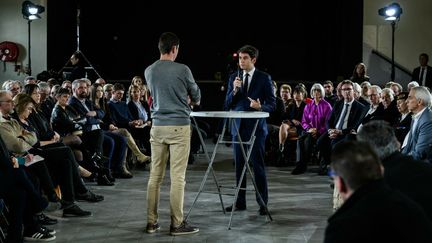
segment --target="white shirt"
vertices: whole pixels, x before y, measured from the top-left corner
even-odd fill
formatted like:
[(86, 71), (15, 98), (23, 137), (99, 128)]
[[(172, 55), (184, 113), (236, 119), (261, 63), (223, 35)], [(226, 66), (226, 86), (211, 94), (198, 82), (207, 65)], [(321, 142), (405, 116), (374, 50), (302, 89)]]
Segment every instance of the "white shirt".
[[(100, 128), (99, 124), (93, 124), (91, 128), (91, 131), (100, 129)], [(81, 100), (80, 101), (85, 109), (89, 112), (91, 111), (89, 109), (85, 103), (85, 99)]]
[[(346, 129), (347, 127), (348, 120), (350, 111), (352, 107), (352, 105), (355, 99), (353, 99), (353, 100), (349, 102), (345, 102), (341, 113), (341, 117), (339, 119), (337, 125), (336, 123), (336, 128), (339, 127), (339, 123), (342, 122), (343, 122), (342, 129)], [(344, 110), (346, 109), (346, 104), (349, 104), (346, 116), (345, 117), (344, 121), (341, 121), (342, 117), (342, 114), (344, 114)]]
[(416, 114), (412, 115), (413, 123), (412, 128), (411, 126), (410, 130), (404, 139), (403, 143), (401, 148), (403, 148), (407, 145), (409, 138), (410, 134), (414, 132), (418, 123), (418, 121), (422, 114), (425, 110), (427, 108), (423, 108), (421, 111)]
[(245, 80), (246, 76), (246, 74), (249, 74), (248, 81), (248, 88), (247, 92), (248, 91), (250, 86), (251, 80), (252, 77), (255, 71), (255, 69), (254, 67), (251, 71), (247, 72), (244, 70), (243, 71), (243, 81)]

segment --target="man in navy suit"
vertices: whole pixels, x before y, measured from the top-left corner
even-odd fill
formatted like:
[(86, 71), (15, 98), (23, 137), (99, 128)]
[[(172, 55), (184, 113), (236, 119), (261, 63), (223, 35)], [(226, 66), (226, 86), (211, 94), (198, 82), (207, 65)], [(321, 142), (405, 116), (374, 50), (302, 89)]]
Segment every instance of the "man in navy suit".
[(324, 134), (318, 139), (317, 144), (323, 159), (319, 173), (321, 175), (327, 175), (327, 167), (330, 163), (330, 158), (331, 150), (335, 144), (350, 137), (357, 129), (368, 110), (365, 106), (358, 101), (354, 99), (353, 83), (349, 80), (345, 80), (341, 82), (341, 90), (344, 100), (340, 100), (335, 104), (327, 124), (328, 132)]
[[(239, 62), (240, 71), (231, 75), (228, 81), (228, 88), (225, 102), (225, 106), (228, 110), (237, 111), (256, 111), (273, 112), (275, 105), (275, 97), (270, 75), (255, 68), (255, 64), (258, 57), (258, 50), (254, 47), (249, 45), (245, 45), (238, 50)], [(265, 140), (268, 133), (266, 119), (259, 119), (257, 129), (255, 134), (256, 138), (252, 150), (250, 158), (254, 172), (254, 176), (257, 186), (258, 191), (263, 199), (263, 204), (259, 199), (257, 194), (257, 200), (260, 207), (259, 211), (260, 215), (266, 215), (266, 207), (268, 200), (268, 194), (267, 183), (264, 160), (265, 146)], [(249, 141), (252, 131), (257, 119), (235, 119), (234, 121), (238, 128), (242, 141)], [(236, 177), (237, 185), (242, 188), (246, 188), (246, 179), (239, 183), (242, 171), (245, 163), (243, 155), (239, 144), (234, 144), (234, 154), (236, 169)], [(229, 212), (233, 210), (246, 210), (246, 190), (240, 190), (237, 200), (235, 204), (235, 208), (229, 207), (225, 208)], [(239, 141), (239, 139), (234, 124), (231, 128), (231, 133), (233, 137), (233, 141)]]
[(429, 108), (431, 103), (431, 95), (429, 91), (423, 85), (418, 87), (414, 87), (410, 90), (407, 101), (408, 110), (409, 110), (413, 113), (411, 127), (410, 131), (403, 142), (402, 149), (403, 154), (411, 155), (415, 159), (419, 160), (423, 160), (427, 159), (431, 152), (432, 136), (432, 113)]
[(414, 69), (412, 75), (412, 81), (418, 81), (418, 82), (421, 86), (425, 86), (431, 88), (432, 88), (432, 67), (428, 65), (429, 56), (425, 53), (421, 53), (419, 57), (420, 66)]

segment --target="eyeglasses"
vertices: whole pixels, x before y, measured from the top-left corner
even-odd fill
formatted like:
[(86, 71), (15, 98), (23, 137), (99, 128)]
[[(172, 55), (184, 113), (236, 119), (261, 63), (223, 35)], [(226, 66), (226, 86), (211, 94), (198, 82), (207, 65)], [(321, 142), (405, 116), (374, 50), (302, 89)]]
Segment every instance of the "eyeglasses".
[(379, 94), (371, 94), (369, 95), (367, 96), (369, 97), (375, 97)]
[(350, 88), (347, 88), (343, 89), (340, 90), (344, 91), (352, 91), (354, 89)]

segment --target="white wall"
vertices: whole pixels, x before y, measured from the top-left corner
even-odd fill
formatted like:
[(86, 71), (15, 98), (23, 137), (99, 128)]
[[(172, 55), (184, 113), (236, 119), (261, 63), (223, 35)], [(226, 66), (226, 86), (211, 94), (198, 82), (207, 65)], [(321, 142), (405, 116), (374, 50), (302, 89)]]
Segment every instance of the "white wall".
[[(363, 59), (369, 70), (368, 73), (374, 81), (374, 74), (380, 78), (383, 76), (382, 72), (389, 74), (390, 64), (387, 64), (382, 67), (370, 67), (370, 64), (377, 62), (371, 61), (370, 50), (375, 49), (391, 59), (391, 24), (378, 15), (378, 9), (395, 2), (399, 3), (403, 11), (400, 20), (396, 25), (395, 38), (395, 62), (401, 65), (411, 71), (419, 65), (418, 59), (419, 53), (427, 53), (432, 60), (432, 1), (428, 0), (399, 0), (395, 1), (387, 0), (364, 0), (364, 20), (363, 39), (364, 43), (363, 54)], [(396, 81), (401, 81), (405, 83), (410, 80), (405, 80), (407, 76), (399, 75), (396, 70)], [(372, 69), (376, 73), (371, 73)], [(384, 82), (390, 81), (386, 79)], [(382, 83), (382, 80), (377, 81)]]
[[(15, 62), (8, 62), (4, 63), (0, 61), (0, 83), (2, 83), (6, 80), (10, 79), (23, 81), (22, 80), (28, 75), (24, 73), (24, 67), (28, 66), (28, 22), (23, 17), (21, 10), (22, 2), (25, 0), (0, 0), (0, 42), (9, 41), (17, 43), (19, 47), (19, 55), (17, 64), (23, 67), (20, 72), (15, 72)], [(46, 1), (36, 0), (32, 0), (33, 3), (41, 5), (45, 7), (45, 11), (41, 15), (42, 19), (31, 21), (31, 49), (32, 75), (35, 76), (39, 73), (47, 69), (47, 18), (46, 20), (47, 12)]]

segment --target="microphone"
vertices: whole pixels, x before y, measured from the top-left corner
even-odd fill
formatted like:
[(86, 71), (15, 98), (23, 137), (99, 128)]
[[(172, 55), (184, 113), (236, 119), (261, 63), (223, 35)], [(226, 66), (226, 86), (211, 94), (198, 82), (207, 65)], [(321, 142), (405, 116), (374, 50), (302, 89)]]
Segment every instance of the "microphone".
[[(237, 77), (240, 78), (240, 70), (241, 70), (239, 66), (239, 64), (236, 65), (238, 66), (237, 73)], [(235, 87), (234, 90), (235, 95), (239, 90), (239, 87)]]

